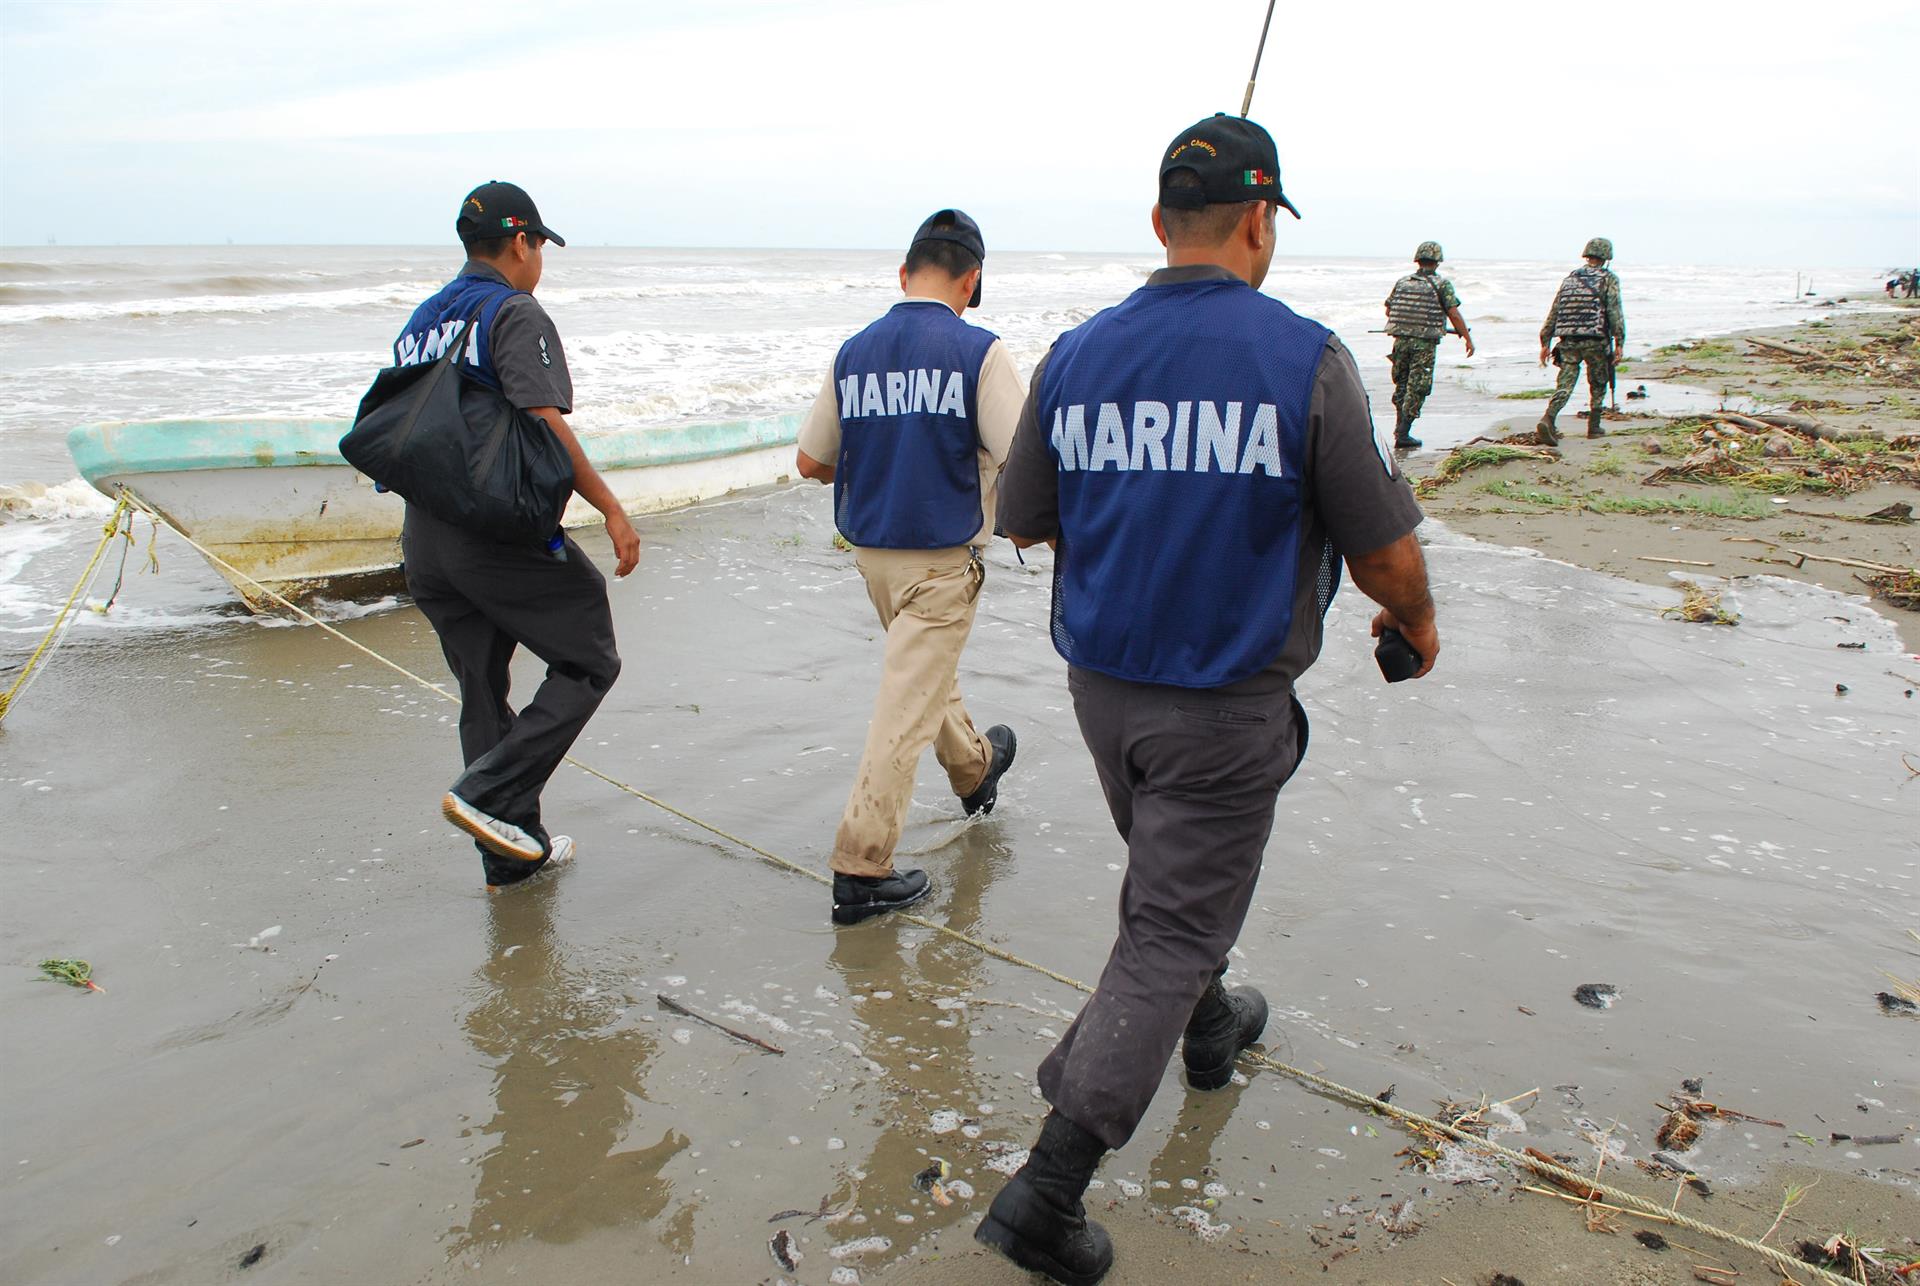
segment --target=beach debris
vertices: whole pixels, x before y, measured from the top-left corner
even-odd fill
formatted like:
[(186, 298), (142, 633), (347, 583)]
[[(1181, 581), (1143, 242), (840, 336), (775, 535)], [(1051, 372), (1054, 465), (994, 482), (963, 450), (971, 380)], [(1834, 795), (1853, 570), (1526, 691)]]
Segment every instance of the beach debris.
[(1670, 1249), (1670, 1243), (1659, 1233), (1649, 1230), (1642, 1230), (1634, 1234), (1634, 1239), (1649, 1250), (1658, 1252)]
[(1835, 691), (1836, 695), (1845, 695), (1851, 690), (1845, 683), (1835, 683)]
[(777, 1265), (785, 1272), (796, 1272), (799, 1261), (805, 1257), (800, 1250), (795, 1239), (789, 1230), (781, 1229), (774, 1234), (769, 1243), (769, 1251)]
[(1832, 1133), (1829, 1142), (1838, 1142), (1849, 1141), (1859, 1146), (1895, 1145), (1904, 1141), (1904, 1133), (1869, 1135), (1852, 1135), (1844, 1133)]
[(931, 1164), (916, 1174), (913, 1179), (913, 1186), (918, 1190), (929, 1194), (936, 1204), (944, 1207), (953, 1205), (953, 1198), (947, 1185), (952, 1173), (951, 1165), (944, 1158), (930, 1157)]
[[(1596, 1200), (1599, 1194), (1588, 1184), (1542, 1169), (1538, 1171), (1547, 1181), (1564, 1190), (1583, 1202)], [(1536, 1161), (1561, 1169), (1566, 1169), (1570, 1161), (1550, 1155), (1530, 1145), (1523, 1151), (1526, 1156)]]
[(857, 1206), (860, 1188), (856, 1182), (844, 1205), (837, 1208), (833, 1204), (832, 1193), (824, 1194), (815, 1210), (794, 1209), (784, 1210), (769, 1217), (768, 1223), (776, 1223), (792, 1218), (803, 1218), (808, 1225), (821, 1219), (830, 1224), (838, 1223), (853, 1213)]
[(1914, 521), (1912, 506), (1905, 502), (1895, 502), (1864, 516), (1863, 521), (1909, 524)]
[(425, 1137), (418, 1137), (399, 1145), (400, 1149), (404, 1150), (423, 1145), (426, 1141)]
[(736, 1039), (777, 1055), (784, 1055), (785, 1051), (780, 1047), (758, 1037), (700, 1013), (663, 993), (656, 993), (656, 999), (661, 1007), (675, 1014), (703, 1023)]
[(1665, 447), (1661, 439), (1650, 435), (1642, 440), (1640, 444), (1642, 450), (1647, 454), (1657, 456), (1664, 453)]
[(1519, 1278), (1503, 1272), (1495, 1272), (1488, 1280), (1487, 1286), (1525, 1286), (1524, 1282)]
[(1764, 1245), (1773, 1232), (1777, 1230), (1787, 1213), (1800, 1203), (1811, 1190), (1819, 1184), (1818, 1178), (1807, 1184), (1788, 1184), (1783, 1191), (1783, 1200), (1774, 1220), (1766, 1231), (1757, 1240)]
[(1895, 606), (1909, 610), (1920, 610), (1920, 569), (1887, 569), (1864, 576), (1856, 576), (1857, 580), (1869, 587), (1874, 596)]
[(1875, 998), (1882, 1010), (1889, 1014), (1904, 1016), (1920, 1015), (1920, 1004), (1909, 998), (1884, 991), (1875, 993)]
[(1620, 997), (1620, 990), (1612, 983), (1584, 983), (1576, 987), (1572, 994), (1575, 1001), (1583, 1006), (1594, 1009), (1608, 1009)]
[(91, 979), (92, 966), (87, 960), (74, 958), (53, 958), (42, 960), (38, 967), (42, 976), (40, 980), (54, 982), (89, 991), (103, 993), (106, 989)]
[(1691, 580), (1680, 580), (1678, 584), (1683, 596), (1681, 604), (1662, 610), (1661, 617), (1676, 617), (1689, 623), (1702, 623), (1731, 626), (1739, 625), (1739, 616), (1722, 606), (1720, 591), (1708, 591)]
[(1796, 1256), (1804, 1262), (1814, 1266), (1845, 1274), (1858, 1282), (1869, 1281), (1869, 1270), (1883, 1267), (1876, 1256), (1886, 1253), (1883, 1248), (1864, 1248), (1846, 1234), (1835, 1234), (1824, 1242), (1807, 1239), (1800, 1240), (1794, 1248)]
[(1656, 1133), (1656, 1141), (1660, 1147), (1683, 1151), (1690, 1150), (1698, 1139), (1701, 1131), (1697, 1122), (1683, 1111), (1677, 1109), (1670, 1112)]
[(1837, 649), (1856, 650), (1864, 651), (1867, 645), (1863, 642), (1842, 642), (1835, 645)]
[(1563, 458), (1557, 450), (1536, 446), (1515, 445), (1508, 442), (1486, 443), (1471, 442), (1455, 448), (1442, 460), (1433, 474), (1417, 482), (1416, 491), (1423, 496), (1430, 496), (1442, 486), (1474, 468), (1499, 466), (1516, 460), (1558, 461)]
[(265, 1256), (267, 1252), (267, 1247), (265, 1243), (258, 1243), (243, 1254), (238, 1260), (237, 1267), (241, 1269), (249, 1268), (259, 1263)]
[(1645, 385), (1642, 384), (1624, 394), (1626, 400), (1643, 400), (1649, 398), (1650, 395)]

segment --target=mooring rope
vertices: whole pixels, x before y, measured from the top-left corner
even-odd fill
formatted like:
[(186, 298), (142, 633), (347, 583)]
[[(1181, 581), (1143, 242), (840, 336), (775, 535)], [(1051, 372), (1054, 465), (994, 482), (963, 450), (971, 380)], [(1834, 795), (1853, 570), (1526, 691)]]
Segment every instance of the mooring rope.
[[(24, 665), (12, 685), (0, 695), (0, 722), (4, 720), (13, 705), (25, 692), (36, 672), (58, 647), (77, 615), (73, 609), (97, 578), (107, 548), (121, 532), (122, 520), (129, 518), (132, 506), (127, 494), (123, 493), (108, 521), (104, 525), (102, 537), (52, 624)], [(125, 535), (131, 540), (131, 522)]]
[[(1453, 1125), (1388, 1102), (1252, 1049), (1240, 1056), (1253, 1065), (1273, 1071), (1347, 1103), (1451, 1139), (1463, 1147), (1501, 1158), (1581, 1192), (1597, 1193), (1630, 1210), (1762, 1256), (1790, 1276), (1795, 1271), (1812, 1274), (1815, 1280), (1843, 1286), (1858, 1286), (1851, 1279), (1744, 1236), (1695, 1219), (1604, 1182), (1504, 1146)], [(123, 485), (121, 502), (147, 513), (224, 572), (252, 586), (277, 605), (443, 699), (459, 704), (459, 697), (353, 638), (219, 557)], [(569, 755), (564, 762), (590, 776), (756, 856), (774, 867), (830, 887), (831, 877), (778, 854)], [(982, 953), (1090, 995), (1093, 986), (955, 928), (910, 913), (898, 912), (892, 916), (964, 944)]]

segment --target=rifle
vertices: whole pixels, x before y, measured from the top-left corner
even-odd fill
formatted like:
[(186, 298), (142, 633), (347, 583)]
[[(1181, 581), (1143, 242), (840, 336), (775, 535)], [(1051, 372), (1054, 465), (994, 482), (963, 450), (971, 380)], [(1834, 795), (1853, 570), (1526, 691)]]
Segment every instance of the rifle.
[(1609, 390), (1612, 408), (1617, 413), (1620, 409), (1617, 391), (1617, 364), (1616, 357), (1617, 349), (1610, 346), (1608, 364), (1609, 368), (1608, 375)]

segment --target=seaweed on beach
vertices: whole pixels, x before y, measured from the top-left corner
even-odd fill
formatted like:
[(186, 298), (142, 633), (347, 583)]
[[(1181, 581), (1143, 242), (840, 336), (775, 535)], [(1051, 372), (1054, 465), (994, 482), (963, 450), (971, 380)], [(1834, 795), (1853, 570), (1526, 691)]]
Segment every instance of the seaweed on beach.
[(1555, 462), (1561, 459), (1559, 452), (1547, 448), (1506, 443), (1485, 443), (1473, 442), (1454, 448), (1441, 462), (1433, 474), (1417, 482), (1416, 489), (1422, 496), (1430, 496), (1441, 487), (1474, 468), (1502, 465), (1514, 460), (1527, 459)]
[(1662, 617), (1676, 617), (1686, 622), (1736, 626), (1739, 622), (1739, 616), (1721, 605), (1721, 592), (1706, 590), (1693, 581), (1683, 580), (1678, 582), (1683, 594), (1683, 601), (1679, 606), (1663, 609)]
[(1869, 587), (1874, 597), (1882, 599), (1894, 606), (1909, 610), (1920, 610), (1920, 570), (1907, 570), (1880, 572), (1856, 577)]
[(1863, 380), (1897, 387), (1920, 388), (1920, 322), (1909, 321), (1895, 329), (1869, 333), (1859, 340), (1847, 338), (1820, 347), (1758, 336), (1746, 336), (1746, 342), (1767, 356), (1809, 376)]
[(1801, 492), (1849, 494), (1878, 483), (1920, 487), (1920, 460), (1916, 460), (1914, 437), (1885, 438), (1871, 433), (1844, 433), (1805, 415), (1721, 412), (1671, 421), (1647, 449), (1648, 454), (1678, 457), (1642, 479), (1648, 486), (1672, 482), (1732, 486), (1780, 496)]
[(53, 958), (41, 961), (38, 965), (43, 981), (50, 981), (93, 992), (104, 992), (104, 988), (91, 979), (92, 966), (87, 960), (73, 958)]

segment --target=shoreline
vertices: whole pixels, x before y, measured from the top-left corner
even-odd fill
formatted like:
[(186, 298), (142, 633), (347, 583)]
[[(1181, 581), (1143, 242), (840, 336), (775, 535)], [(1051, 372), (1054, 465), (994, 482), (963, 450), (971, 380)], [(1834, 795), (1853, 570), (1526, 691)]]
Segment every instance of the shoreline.
[[(1432, 460), (1424, 471), (1412, 470), (1428, 515), (1473, 538), (1535, 550), (1553, 559), (1669, 589), (1690, 576), (1736, 598), (1743, 579), (1767, 574), (1873, 599), (1873, 610), (1893, 624), (1907, 653), (1920, 652), (1920, 601), (1911, 598), (1912, 581), (1875, 587), (1863, 578), (1886, 576), (1872, 568), (1920, 568), (1920, 465), (1920, 308), (1868, 306), (1837, 311), (1825, 320), (1670, 345), (1622, 365), (1620, 394), (1653, 385), (1649, 401), (1659, 401), (1662, 388), (1706, 392), (1736, 412), (1781, 412), (1818, 425), (1830, 438), (1721, 421), (1711, 409), (1670, 415), (1609, 410), (1602, 439), (1582, 436), (1583, 389), (1561, 416), (1562, 440), (1556, 449), (1532, 448), (1529, 438), (1545, 400), (1527, 402), (1525, 415), (1498, 419), (1482, 438)], [(1736, 482), (1659, 480), (1654, 474), (1712, 456), (1714, 469), (1730, 458), (1754, 466)], [(1863, 480), (1853, 458), (1871, 448), (1880, 477)], [(1907, 505), (1910, 520), (1870, 520), (1872, 514)], [(1828, 354), (1832, 362), (1794, 354)]]

